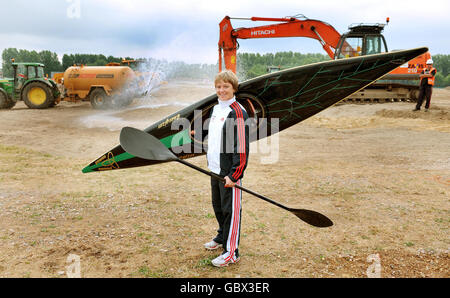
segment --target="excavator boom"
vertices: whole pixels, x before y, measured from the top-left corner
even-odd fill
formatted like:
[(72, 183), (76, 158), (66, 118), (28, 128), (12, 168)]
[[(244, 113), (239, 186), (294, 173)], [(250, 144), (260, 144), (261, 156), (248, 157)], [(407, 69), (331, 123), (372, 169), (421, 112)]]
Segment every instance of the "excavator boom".
[[(266, 18), (256, 17), (248, 18), (245, 20), (257, 21), (280, 22), (276, 24), (260, 26), (249, 28), (241, 28), (233, 29), (230, 16), (226, 16), (219, 24), (220, 29), (219, 50), (219, 70), (222, 71), (222, 59), (224, 58), (225, 64), (225, 68), (236, 72), (236, 53), (238, 46), (237, 39), (275, 38), (286, 37), (305, 37), (318, 40), (331, 59), (334, 59), (335, 51), (341, 36), (333, 26), (321, 21), (309, 19), (301, 20), (293, 17), (287, 18)], [(237, 19), (246, 19), (244, 18), (234, 18)]]

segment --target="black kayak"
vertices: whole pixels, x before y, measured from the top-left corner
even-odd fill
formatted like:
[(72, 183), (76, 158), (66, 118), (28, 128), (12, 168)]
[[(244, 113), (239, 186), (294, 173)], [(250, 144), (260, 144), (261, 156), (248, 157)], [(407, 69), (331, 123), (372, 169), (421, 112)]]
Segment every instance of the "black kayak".
[[(359, 90), (364, 88), (399, 66), (428, 51), (426, 47), (407, 50), (395, 51), (385, 53), (323, 62), (296, 67), (265, 75), (240, 83), (236, 97), (237, 101), (245, 108), (251, 120), (251, 142), (269, 136), (274, 132), (279, 132), (306, 119), (343, 100)], [(153, 124), (144, 130), (157, 138), (179, 158), (184, 159), (204, 154), (207, 140), (207, 132), (205, 122), (209, 117), (211, 109), (218, 101), (217, 95), (213, 94)], [(138, 158), (126, 152), (119, 144), (102, 155), (83, 169), (83, 173), (130, 168), (150, 165), (163, 162)]]

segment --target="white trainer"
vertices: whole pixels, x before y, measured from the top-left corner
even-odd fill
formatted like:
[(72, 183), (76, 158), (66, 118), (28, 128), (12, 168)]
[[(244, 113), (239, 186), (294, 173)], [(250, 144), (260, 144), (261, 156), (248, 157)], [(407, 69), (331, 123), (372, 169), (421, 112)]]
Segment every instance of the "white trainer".
[(220, 244), (216, 242), (213, 240), (209, 242), (204, 244), (204, 247), (208, 250), (215, 250), (222, 247), (222, 244)]
[(236, 258), (235, 256), (226, 258), (226, 254), (223, 254), (219, 256), (211, 261), (212, 265), (218, 267), (225, 267), (229, 265), (230, 264), (238, 263), (240, 261), (240, 257), (238, 257)]

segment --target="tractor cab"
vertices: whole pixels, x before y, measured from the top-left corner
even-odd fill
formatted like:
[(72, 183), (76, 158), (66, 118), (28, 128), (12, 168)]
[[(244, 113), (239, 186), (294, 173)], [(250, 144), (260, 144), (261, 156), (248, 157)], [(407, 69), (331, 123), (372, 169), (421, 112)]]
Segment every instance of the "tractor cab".
[(20, 90), (24, 85), (26, 81), (34, 79), (44, 79), (44, 65), (40, 63), (12, 63), (13, 70), (14, 74), (14, 86), (16, 90)]
[(384, 36), (381, 34), (386, 24), (378, 24), (357, 24), (348, 26), (350, 31), (343, 34), (338, 44), (335, 55), (335, 59), (339, 59), (353, 57), (368, 55), (386, 52), (388, 51), (386, 42)]

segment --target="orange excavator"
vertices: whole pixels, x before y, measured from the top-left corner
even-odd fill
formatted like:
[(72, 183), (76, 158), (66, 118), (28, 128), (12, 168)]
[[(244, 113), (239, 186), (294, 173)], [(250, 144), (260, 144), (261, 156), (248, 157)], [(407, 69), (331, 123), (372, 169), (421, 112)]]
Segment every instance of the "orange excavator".
[[(281, 18), (265, 18), (261, 17), (241, 18), (232, 18), (227, 16), (220, 22), (219, 59), (219, 71), (223, 70), (223, 63), (226, 68), (236, 73), (236, 56), (239, 45), (237, 39), (275, 38), (290, 37), (305, 37), (317, 40), (331, 59), (339, 59), (380, 53), (389, 51), (384, 37), (381, 33), (389, 21), (388, 17), (385, 24), (355, 24), (349, 26), (349, 31), (341, 35), (332, 25), (322, 21), (307, 18), (301, 14), (300, 16)], [(420, 72), (426, 67), (426, 61), (432, 57), (428, 52), (401, 66), (366, 88), (357, 92), (346, 100), (366, 102), (397, 101), (416, 101), (419, 93), (418, 81)], [(275, 22), (275, 24), (246, 28), (240, 28), (234, 29), (231, 23), (231, 19), (271, 22)]]

